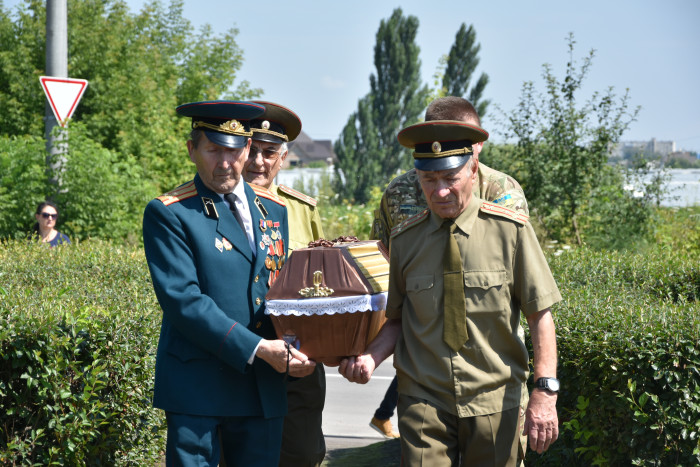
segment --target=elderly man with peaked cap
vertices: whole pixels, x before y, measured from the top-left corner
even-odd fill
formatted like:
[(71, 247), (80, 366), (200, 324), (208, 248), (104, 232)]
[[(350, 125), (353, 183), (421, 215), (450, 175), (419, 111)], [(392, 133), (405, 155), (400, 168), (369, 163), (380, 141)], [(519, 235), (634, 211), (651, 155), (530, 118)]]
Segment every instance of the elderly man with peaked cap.
[(387, 323), (362, 355), (344, 360), (338, 370), (350, 381), (367, 383), (377, 365), (393, 353), (397, 372), (399, 397), (398, 410), (403, 462), (407, 465), (518, 465), (518, 421), (521, 392), (528, 375), (528, 352), (517, 331), (521, 312), (526, 316), (533, 344), (536, 387), (529, 399), (525, 427), (532, 448), (542, 453), (558, 437), (556, 359), (555, 330), (550, 307), (562, 299), (526, 214), (473, 197), (472, 186), (477, 181), (478, 162), (473, 156), (472, 145), (485, 140), (489, 134), (475, 123), (436, 120), (413, 125), (399, 132), (399, 143), (414, 150), (414, 164), (429, 208), (404, 221), (392, 230)]
[[(289, 235), (289, 255), (295, 249), (308, 247), (308, 243), (323, 237), (320, 215), (314, 198), (284, 185), (275, 185), (274, 180), (288, 154), (288, 145), (300, 134), (302, 125), (298, 116), (288, 108), (275, 103), (263, 101), (252, 101), (265, 107), (265, 113), (251, 121), (252, 141), (251, 151), (243, 169), (243, 177), (257, 192), (268, 190), (285, 204), (288, 213)], [(288, 411), (284, 423), (282, 448), (279, 466), (300, 467), (320, 466), (325, 456), (325, 442), (322, 430), (322, 413), (325, 402), (326, 385), (323, 365), (317, 365), (312, 375), (298, 379), (291, 379), (287, 385)]]
[[(209, 101), (184, 104), (177, 108), (178, 114), (192, 118), (192, 131), (186, 148), (197, 169), (194, 179), (149, 202), (145, 210), (143, 224), (144, 248), (155, 292), (163, 312), (162, 324), (156, 359), (154, 406), (166, 412), (167, 428), (166, 465), (217, 465), (220, 457), (219, 436), (229, 465), (278, 465), (286, 403), (285, 374), (301, 377), (311, 373), (315, 365), (305, 355), (276, 338), (272, 323), (264, 313), (264, 298), (269, 287), (266, 263), (283, 262), (287, 254), (288, 232), (286, 208), (276, 200), (257, 195), (240, 176), (251, 145), (248, 121), (264, 113), (264, 107), (253, 103), (229, 101)], [(276, 241), (262, 249), (263, 226), (268, 232), (275, 232)]]

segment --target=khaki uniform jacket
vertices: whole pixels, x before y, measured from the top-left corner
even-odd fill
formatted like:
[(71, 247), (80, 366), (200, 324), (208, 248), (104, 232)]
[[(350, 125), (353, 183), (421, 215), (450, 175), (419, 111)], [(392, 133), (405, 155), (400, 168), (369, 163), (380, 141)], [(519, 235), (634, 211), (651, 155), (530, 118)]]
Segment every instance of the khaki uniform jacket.
[[(382, 197), (379, 210), (375, 211), (375, 217), (372, 229), (372, 239), (381, 240), (388, 248), (389, 244), (389, 238), (392, 228), (412, 216), (421, 212), (428, 207), (415, 169), (411, 170), (393, 179), (387, 187)], [(473, 185), (473, 196), (528, 214), (528, 206), (523, 190), (516, 180), (506, 174), (490, 168), (479, 162), (477, 177), (479, 181)]]
[(323, 238), (323, 232), (319, 212), (316, 206), (317, 201), (311, 197), (284, 185), (279, 186), (272, 184), (270, 187), (270, 191), (283, 200), (287, 208), (289, 227), (289, 248), (290, 252), (295, 249), (308, 247), (308, 243)]
[[(491, 414), (517, 407), (521, 400), (521, 392), (528, 375), (528, 355), (524, 342), (518, 335), (521, 310), (527, 315), (547, 308), (562, 299), (532, 228), (524, 216), (473, 197), (465, 211), (456, 219), (457, 229), (455, 235), (462, 257), (468, 340), (459, 352), (454, 352), (443, 342), (443, 294), (442, 259), (447, 237), (440, 218), (427, 210), (396, 227), (391, 238), (390, 276), (387, 317), (402, 320), (402, 330), (396, 345), (394, 364), (397, 370), (400, 393), (427, 400), (446, 411), (461, 417)], [(519, 221), (489, 212), (502, 211)]]

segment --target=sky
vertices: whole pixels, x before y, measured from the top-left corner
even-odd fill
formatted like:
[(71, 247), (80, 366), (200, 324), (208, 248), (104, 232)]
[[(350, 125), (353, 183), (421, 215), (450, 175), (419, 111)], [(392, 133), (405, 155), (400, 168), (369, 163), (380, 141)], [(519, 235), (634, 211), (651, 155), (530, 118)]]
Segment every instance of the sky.
[[(275, 0), (240, 2), (233, 0), (184, 0), (184, 15), (198, 29), (207, 23), (220, 35), (232, 27), (239, 30), (236, 40), (244, 55), (244, 64), (237, 74), (237, 80), (245, 79), (264, 92), (261, 98), (287, 106), (300, 116), (305, 132), (315, 139), (337, 139), (358, 101), (370, 91), (369, 76), (376, 73), (373, 62), (375, 36), (381, 20), (389, 18), (396, 7), (401, 7), (404, 14), (416, 16), (420, 23), (416, 42), (420, 48), (422, 81), (432, 86), (440, 57), (448, 53), (461, 24), (474, 25), (481, 48), (477, 73), (486, 72), (490, 79), (484, 94), (506, 114), (516, 108), (524, 82), (531, 80), (539, 91), (544, 92), (543, 64), (550, 64), (556, 77), (562, 79), (569, 56), (566, 39), (572, 32), (576, 41), (574, 58), (579, 64), (592, 48), (596, 51), (592, 66), (577, 99), (582, 104), (596, 91), (603, 93), (611, 86), (620, 98), (629, 88), (631, 108), (641, 107), (638, 117), (622, 137), (622, 141), (675, 141), (677, 150), (700, 151), (700, 0), (590, 0), (583, 2), (544, 0), (533, 2), (448, 0), (389, 2), (385, 1)], [(497, 143), (503, 141), (496, 119), (488, 116), (482, 122)], [(147, 2), (141, 0), (126, 0), (135, 13)], [(4, 0), (5, 8), (15, 6), (20, 0)], [(499, 114), (493, 104), (488, 111), (492, 117)]]

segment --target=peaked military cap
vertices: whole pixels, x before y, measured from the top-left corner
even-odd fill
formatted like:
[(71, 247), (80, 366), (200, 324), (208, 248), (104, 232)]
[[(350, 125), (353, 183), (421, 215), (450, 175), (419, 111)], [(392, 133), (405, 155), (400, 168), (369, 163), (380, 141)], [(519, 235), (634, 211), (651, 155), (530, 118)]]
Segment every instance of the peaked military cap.
[(477, 125), (461, 121), (443, 120), (435, 120), (420, 123), (407, 127), (400, 131), (398, 135), (398, 140), (401, 145), (414, 150), (414, 168), (425, 171), (436, 171), (457, 168), (465, 164), (473, 154), (472, 144), (488, 140), (489, 133)]
[(219, 101), (206, 101), (183, 104), (176, 108), (176, 112), (180, 115), (192, 118), (192, 129), (202, 129), (209, 140), (215, 144), (230, 148), (238, 148), (245, 147), (248, 139), (252, 136), (249, 126), (249, 120), (259, 116), (266, 110), (263, 106), (249, 102), (217, 100)]
[(275, 103), (263, 101), (252, 101), (265, 107), (265, 111), (263, 115), (251, 121), (251, 128), (254, 140), (275, 143), (291, 142), (298, 136), (301, 131), (302, 124), (298, 116), (293, 112), (287, 108)]

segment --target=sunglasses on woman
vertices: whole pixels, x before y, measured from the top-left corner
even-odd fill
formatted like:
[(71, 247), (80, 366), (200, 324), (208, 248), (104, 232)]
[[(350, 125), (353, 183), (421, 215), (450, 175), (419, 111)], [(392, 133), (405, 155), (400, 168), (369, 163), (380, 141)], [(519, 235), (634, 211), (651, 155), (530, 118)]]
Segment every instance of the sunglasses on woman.
[(50, 218), (55, 220), (56, 218), (57, 220), (58, 215), (57, 213), (53, 214), (45, 212), (42, 212), (41, 215), (44, 219), (48, 219)]

